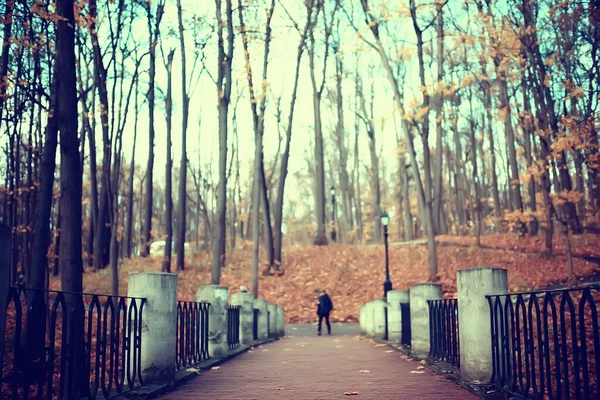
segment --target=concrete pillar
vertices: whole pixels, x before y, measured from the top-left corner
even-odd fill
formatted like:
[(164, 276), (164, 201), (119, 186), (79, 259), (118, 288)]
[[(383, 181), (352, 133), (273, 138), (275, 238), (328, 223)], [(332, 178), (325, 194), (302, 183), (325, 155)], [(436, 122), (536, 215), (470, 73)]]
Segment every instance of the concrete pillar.
[(367, 310), (367, 306), (365, 303), (360, 309), (359, 319), (360, 331), (360, 335), (366, 336), (367, 332), (366, 326)]
[(490, 310), (486, 295), (508, 293), (508, 277), (506, 269), (479, 267), (457, 271), (458, 309), (460, 354), (460, 377), (463, 382), (478, 384), (490, 384), (492, 373), (492, 360)]
[(373, 336), (377, 339), (385, 339), (386, 321), (386, 314), (387, 302), (382, 299), (377, 299), (372, 302), (373, 324), (374, 328)]
[(402, 325), (401, 304), (409, 304), (409, 292), (405, 290), (393, 290), (387, 292), (388, 310), (388, 340), (392, 343), (401, 343), (402, 339)]
[(240, 343), (243, 345), (251, 345), (254, 343), (253, 334), (253, 308), (254, 298), (251, 293), (243, 292), (231, 294), (230, 303), (232, 305), (241, 306), (240, 313)]
[(141, 370), (144, 383), (168, 383), (174, 381), (176, 360), (177, 316), (177, 275), (163, 272), (144, 272), (130, 275), (128, 281), (128, 297), (142, 297), (146, 298), (142, 314)]
[(409, 295), (410, 301), (411, 335), (412, 333), (411, 344), (411, 351), (417, 356), (423, 358), (428, 356), (430, 349), (430, 337), (429, 310), (427, 300), (438, 300), (442, 298), (442, 289), (440, 284), (422, 283), (410, 287)]
[(279, 337), (284, 337), (285, 335), (285, 324), (284, 311), (284, 307), (282, 306), (277, 306), (277, 324), (278, 332), (277, 332)]
[(277, 306), (274, 304), (268, 303), (267, 306), (268, 315), (269, 319), (268, 325), (269, 329), (269, 337), (272, 338), (276, 338), (277, 336)]
[(258, 310), (258, 314), (257, 331), (259, 341), (263, 341), (267, 340), (268, 336), (268, 325), (267, 306), (267, 302), (262, 299), (254, 299), (254, 308)]
[(209, 331), (208, 335), (209, 345), (209, 356), (212, 358), (222, 358), (228, 355), (229, 350), (228, 345), (228, 325), (227, 312), (228, 288), (220, 285), (208, 285), (199, 287), (196, 297), (196, 301), (201, 302), (207, 302), (211, 304), (209, 308)]
[(373, 337), (375, 332), (374, 327), (374, 322), (373, 313), (374, 305), (372, 300), (371, 302), (367, 302), (364, 307), (365, 307), (365, 320), (364, 324), (365, 328), (365, 333), (367, 337)]

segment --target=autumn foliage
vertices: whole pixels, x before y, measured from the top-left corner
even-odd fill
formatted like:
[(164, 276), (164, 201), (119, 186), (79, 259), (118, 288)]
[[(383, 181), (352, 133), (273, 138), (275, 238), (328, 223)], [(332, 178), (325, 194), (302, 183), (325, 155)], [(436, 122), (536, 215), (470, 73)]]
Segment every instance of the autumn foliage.
[[(285, 306), (286, 322), (314, 322), (316, 318), (316, 289), (323, 288), (328, 290), (334, 303), (333, 321), (354, 322), (358, 320), (360, 306), (366, 302), (382, 296), (385, 277), (384, 249), (382, 245), (363, 246), (332, 244), (326, 247), (306, 245), (286, 247), (283, 258), (284, 274), (280, 276), (261, 276), (259, 285), (261, 297), (268, 301)], [(567, 277), (567, 262), (564, 242), (559, 239), (555, 240), (554, 257), (543, 257), (543, 240), (535, 237), (520, 238), (516, 235), (495, 235), (482, 237), (482, 248), (475, 248), (473, 237), (439, 236), (439, 281), (446, 297), (456, 296), (456, 271), (475, 266), (485, 266), (507, 268), (509, 275), (509, 289), (513, 291), (542, 288), (564, 283)], [(418, 244), (410, 245), (390, 244), (390, 271), (394, 289), (408, 289), (410, 285), (427, 281), (428, 271), (427, 246)], [(588, 234), (571, 236), (574, 258), (575, 276), (584, 281), (599, 271), (600, 245), (597, 235)], [(189, 255), (186, 264), (191, 267), (179, 272), (179, 300), (194, 300), (197, 287), (210, 283), (210, 253)], [(221, 284), (229, 287), (231, 292), (238, 291), (240, 285), (249, 286), (251, 257), (250, 250), (241, 247), (228, 254), (221, 278)], [(161, 257), (126, 260), (120, 269), (120, 294), (127, 294), (127, 275), (138, 272), (161, 270)], [(88, 292), (106, 293), (110, 291), (109, 270), (84, 273), (84, 289)], [(60, 284), (58, 280), (51, 280), (52, 289), (58, 289)]]

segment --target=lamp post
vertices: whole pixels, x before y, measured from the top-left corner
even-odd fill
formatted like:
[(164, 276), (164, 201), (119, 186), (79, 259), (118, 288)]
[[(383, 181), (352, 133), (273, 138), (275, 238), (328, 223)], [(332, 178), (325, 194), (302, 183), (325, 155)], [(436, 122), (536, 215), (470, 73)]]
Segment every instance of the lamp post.
[(332, 211), (331, 218), (332, 222), (331, 241), (336, 242), (335, 218), (335, 193), (336, 189), (332, 186), (331, 185), (330, 190), (332, 206)]
[(387, 292), (392, 290), (392, 283), (390, 279), (389, 270), (388, 242), (388, 225), (390, 221), (390, 217), (388, 216), (387, 212), (384, 211), (381, 215), (380, 219), (384, 229), (384, 234), (385, 256), (386, 279), (384, 283), (384, 298), (387, 298)]

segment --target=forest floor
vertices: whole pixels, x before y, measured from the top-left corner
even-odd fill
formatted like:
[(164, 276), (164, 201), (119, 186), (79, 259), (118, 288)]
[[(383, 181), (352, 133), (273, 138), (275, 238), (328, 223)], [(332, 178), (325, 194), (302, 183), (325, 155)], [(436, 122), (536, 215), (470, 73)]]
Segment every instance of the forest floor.
[[(308, 245), (284, 247), (283, 276), (259, 276), (259, 297), (286, 307), (286, 322), (314, 322), (316, 318), (315, 305), (316, 289), (326, 288), (334, 301), (332, 320), (338, 322), (357, 322), (361, 304), (382, 296), (385, 273), (384, 245), (358, 245), (331, 244), (321, 247)], [(474, 247), (474, 237), (438, 236), (438, 277), (446, 298), (456, 296), (456, 270), (478, 266), (485, 266), (508, 269), (510, 290), (515, 291), (544, 288), (566, 284), (567, 278), (567, 263), (566, 248), (563, 238), (555, 237), (552, 257), (543, 256), (544, 242), (542, 237), (520, 237), (508, 234), (483, 236), (480, 248)], [(390, 243), (390, 274), (394, 289), (408, 289), (410, 285), (427, 281), (428, 273), (427, 246), (423, 244), (401, 245)], [(574, 259), (574, 272), (578, 283), (583, 283), (600, 276), (600, 235), (585, 234), (570, 237)], [(199, 253), (186, 256), (186, 269), (179, 272), (178, 296), (179, 300), (194, 300), (197, 288), (210, 282), (211, 254)], [(227, 255), (226, 263), (221, 273), (221, 284), (236, 292), (242, 284), (250, 288), (251, 247), (248, 243), (245, 248), (240, 248)], [(120, 295), (126, 295), (128, 274), (161, 269), (161, 257), (126, 259), (120, 267), (119, 276)], [(94, 293), (110, 293), (110, 269), (95, 272), (87, 271), (84, 275), (84, 291)], [(51, 289), (60, 289), (60, 279), (51, 278)]]

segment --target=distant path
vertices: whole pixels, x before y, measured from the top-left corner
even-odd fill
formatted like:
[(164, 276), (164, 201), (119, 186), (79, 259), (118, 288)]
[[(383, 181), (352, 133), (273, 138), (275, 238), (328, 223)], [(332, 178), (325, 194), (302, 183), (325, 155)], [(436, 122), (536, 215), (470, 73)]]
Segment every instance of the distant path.
[[(162, 395), (161, 400), (224, 399), (230, 400), (241, 399), (339, 399), (346, 398), (369, 399), (420, 399), (469, 400), (479, 398), (452, 382), (423, 368), (419, 362), (404, 360), (402, 354), (386, 346), (375, 347), (370, 340), (358, 340), (358, 324), (334, 324), (332, 336), (316, 337), (316, 328), (311, 324), (286, 325), (286, 338), (273, 343), (255, 348), (224, 364), (217, 370), (208, 371), (181, 386), (176, 391)], [(355, 395), (345, 395), (344, 392), (359, 392)]]

